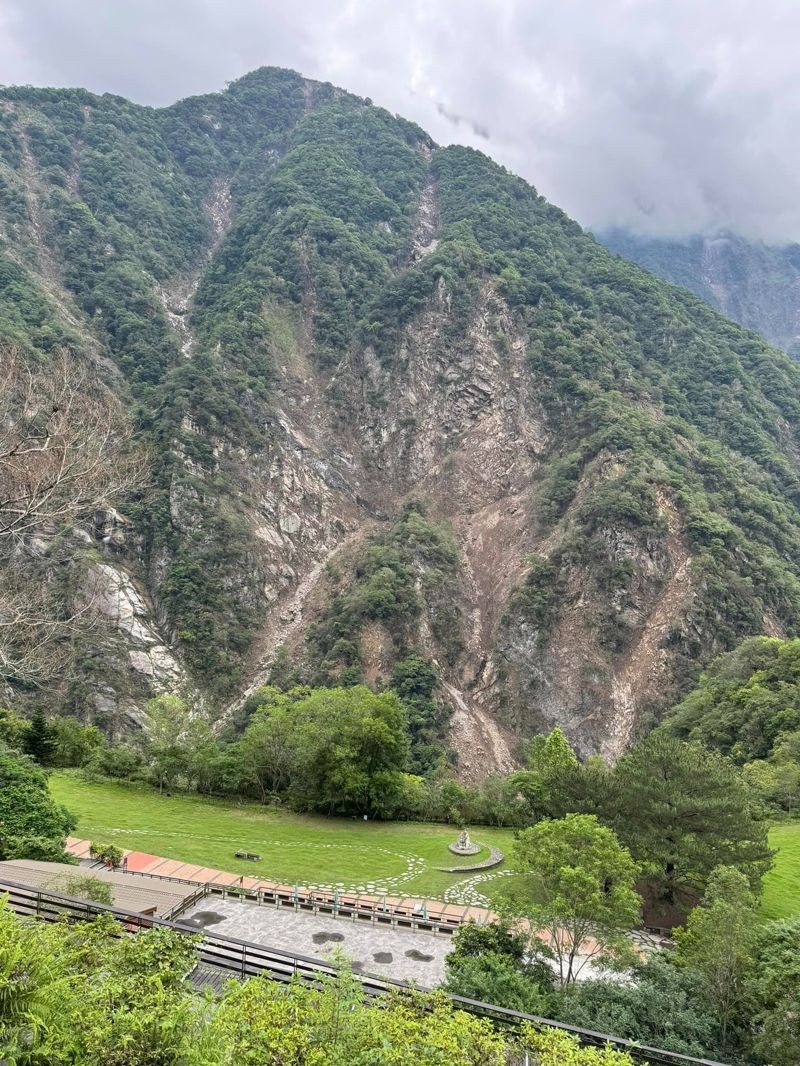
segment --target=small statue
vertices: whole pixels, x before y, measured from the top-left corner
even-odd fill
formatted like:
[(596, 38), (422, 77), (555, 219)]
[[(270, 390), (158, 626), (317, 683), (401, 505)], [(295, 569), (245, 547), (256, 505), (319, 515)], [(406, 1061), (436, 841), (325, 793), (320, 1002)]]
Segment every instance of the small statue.
[(481, 851), (481, 845), (473, 843), (470, 838), (468, 831), (463, 829), (454, 843), (448, 845), (448, 850), (457, 855), (464, 856), (475, 855)]

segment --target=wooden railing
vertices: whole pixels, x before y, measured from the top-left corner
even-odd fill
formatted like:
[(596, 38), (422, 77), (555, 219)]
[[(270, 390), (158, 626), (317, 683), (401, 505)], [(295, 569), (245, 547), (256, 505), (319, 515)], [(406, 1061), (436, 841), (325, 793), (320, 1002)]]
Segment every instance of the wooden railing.
[[(90, 920), (101, 913), (110, 914), (127, 934), (156, 927), (170, 929), (183, 935), (196, 936), (198, 961), (226, 972), (233, 978), (264, 976), (283, 983), (298, 979), (317, 986), (321, 978), (337, 976), (337, 967), (324, 961), (204, 931), (198, 934), (177, 922), (135, 914), (97, 903), (0, 879), (0, 895), (7, 896), (9, 905), (18, 915), (52, 921), (68, 918), (75, 920)], [(455, 1006), (472, 1014), (489, 1019), (497, 1026), (511, 1030), (518, 1029), (525, 1021), (540, 1027), (551, 1027), (575, 1034), (583, 1044), (591, 1046), (609, 1046), (629, 1053), (633, 1061), (661, 1066), (725, 1066), (714, 1060), (702, 1059), (644, 1045), (629, 1040), (451, 994), (449, 998)], [(355, 975), (368, 998), (384, 996), (389, 993), (411, 993), (411, 985), (360, 973)], [(416, 991), (430, 991), (415, 985)]]

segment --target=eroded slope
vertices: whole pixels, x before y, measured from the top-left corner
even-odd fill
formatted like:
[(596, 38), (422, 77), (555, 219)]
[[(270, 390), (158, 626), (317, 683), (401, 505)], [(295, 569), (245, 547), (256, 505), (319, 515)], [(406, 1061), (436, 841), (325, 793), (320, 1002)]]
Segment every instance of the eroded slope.
[(559, 723), (584, 753), (620, 754), (640, 727), (694, 678), (701, 662), (748, 632), (790, 632), (800, 616), (797, 368), (687, 296), (611, 256), (529, 186), (469, 149), (438, 149), (420, 129), (353, 97), (284, 71), (250, 74), (225, 92), (156, 111), (78, 91), (9, 90), (2, 96), (2, 321), (7, 337), (42, 354), (67, 344), (77, 359), (91, 359), (131, 406), (153, 457), (150, 491), (88, 527), (89, 549), (73, 553), (79, 588), (94, 590), (108, 623), (92, 649), (99, 680), (71, 693), (70, 707), (112, 723), (134, 719), (151, 691), (183, 686), (222, 717), (267, 678), (277, 653), (305, 678), (387, 680), (398, 659), (414, 652), (436, 661), (464, 777), (512, 765), (515, 739)]

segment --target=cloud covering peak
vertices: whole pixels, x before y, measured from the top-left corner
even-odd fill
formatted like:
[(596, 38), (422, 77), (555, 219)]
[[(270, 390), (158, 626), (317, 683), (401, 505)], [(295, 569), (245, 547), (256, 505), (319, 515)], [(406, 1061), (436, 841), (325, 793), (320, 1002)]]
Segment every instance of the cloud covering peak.
[(0, 0), (0, 75), (6, 83), (77, 85), (158, 105), (191, 94), (212, 91), (253, 68), (269, 64), (295, 68), (310, 77), (331, 81), (417, 121), (441, 143), (455, 141), (476, 146), (533, 182), (539, 190), (585, 225), (596, 228), (625, 227), (644, 234), (678, 236), (727, 230), (777, 243), (800, 240), (800, 68), (795, 58), (800, 32), (800, 4), (787, 0), (613, 0), (373, 0), (300, 0), (291, 6), (280, 0), (134, 0), (121, 5), (99, 0)]

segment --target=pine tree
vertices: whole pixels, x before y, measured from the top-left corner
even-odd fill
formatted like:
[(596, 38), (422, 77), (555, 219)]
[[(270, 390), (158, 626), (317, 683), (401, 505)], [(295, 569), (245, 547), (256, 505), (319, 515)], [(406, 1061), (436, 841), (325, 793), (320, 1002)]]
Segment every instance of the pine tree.
[(756, 888), (772, 857), (767, 842), (767, 823), (758, 802), (731, 761), (697, 743), (684, 742), (657, 730), (619, 760), (616, 769), (616, 808), (613, 820), (618, 834), (636, 858), (652, 868), (664, 899), (674, 905), (678, 890), (686, 887), (702, 892), (715, 866), (730, 865), (742, 871)]
[(25, 740), (26, 751), (41, 765), (48, 765), (52, 756), (54, 745), (54, 732), (47, 722), (40, 706), (35, 712), (31, 720), (30, 729)]

